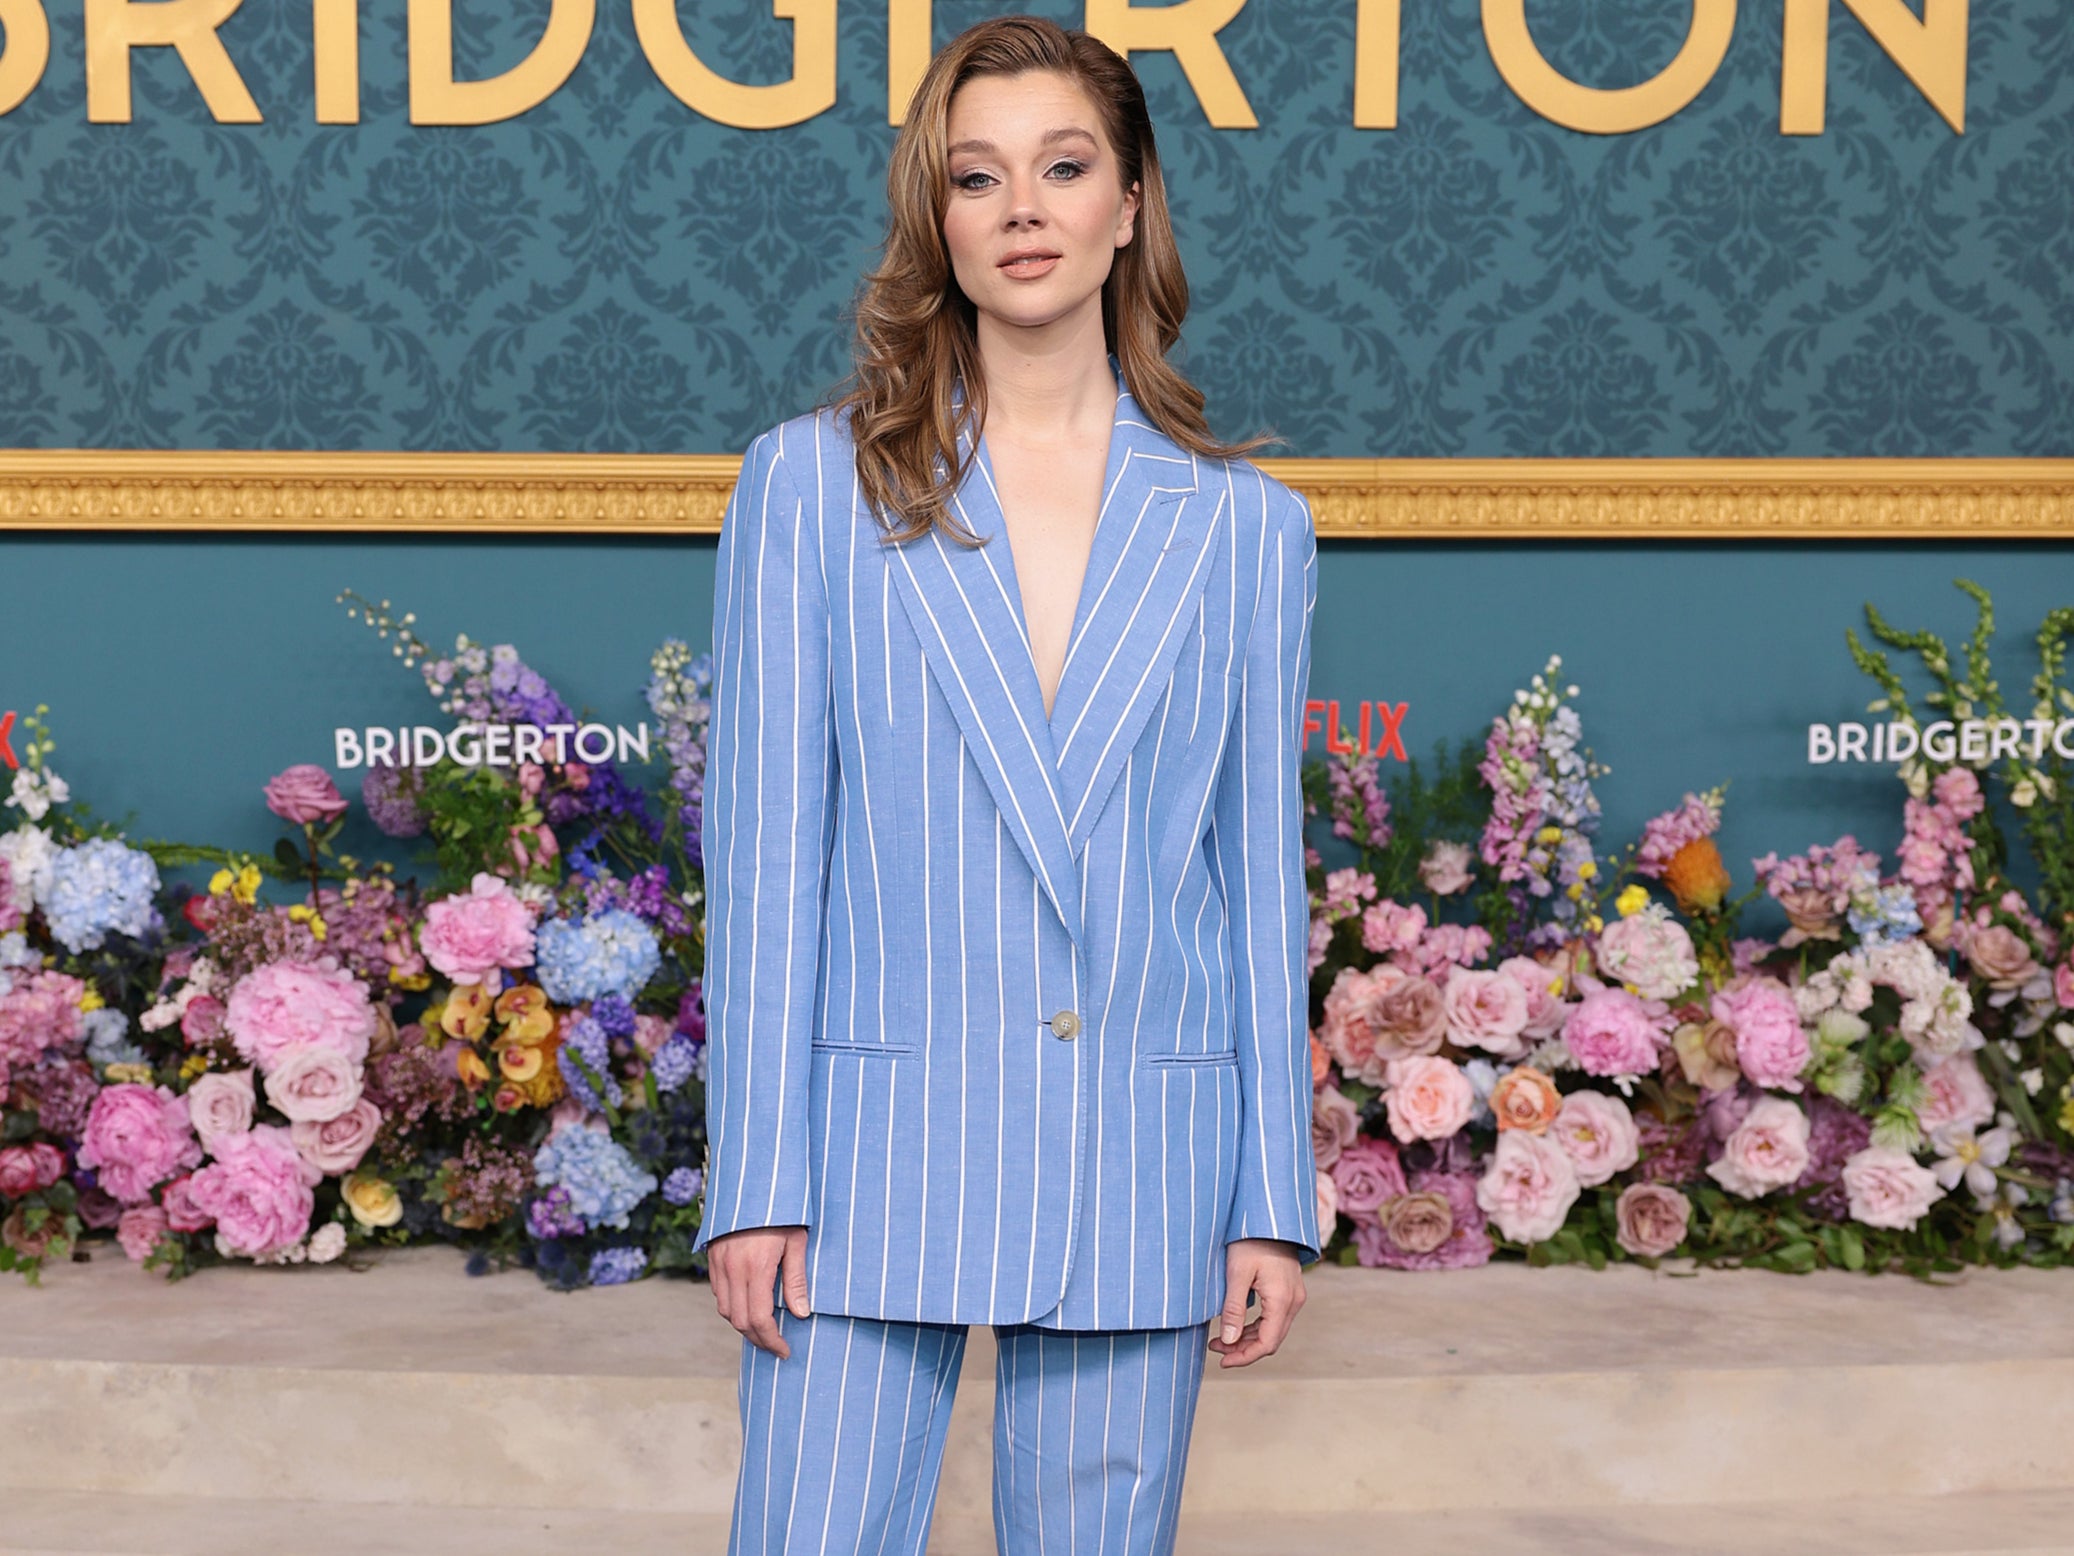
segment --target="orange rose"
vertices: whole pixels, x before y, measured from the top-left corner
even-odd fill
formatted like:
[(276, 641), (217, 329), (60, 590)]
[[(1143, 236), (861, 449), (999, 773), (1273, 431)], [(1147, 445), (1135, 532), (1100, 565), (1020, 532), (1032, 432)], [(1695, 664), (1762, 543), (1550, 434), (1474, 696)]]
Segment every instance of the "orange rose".
[(1499, 1079), (1488, 1100), (1499, 1130), (1519, 1129), (1535, 1135), (1544, 1134), (1557, 1118), (1561, 1103), (1556, 1086), (1547, 1074), (1528, 1066), (1518, 1066)]
[(1718, 847), (1711, 837), (1694, 839), (1680, 848), (1664, 866), (1663, 883), (1672, 893), (1680, 909), (1686, 913), (1718, 911), (1731, 882)]

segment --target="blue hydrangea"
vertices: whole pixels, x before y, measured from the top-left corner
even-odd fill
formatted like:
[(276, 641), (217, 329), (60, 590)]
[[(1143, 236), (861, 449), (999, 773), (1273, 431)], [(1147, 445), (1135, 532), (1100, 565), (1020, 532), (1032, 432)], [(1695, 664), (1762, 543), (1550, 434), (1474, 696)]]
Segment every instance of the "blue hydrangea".
[[(610, 1041), (596, 1022), (587, 1015), (581, 1015), (566, 1024), (564, 1040), (555, 1053), (559, 1070), (567, 1090), (591, 1112), (601, 1112), (607, 1106), (618, 1107), (623, 1100), (623, 1091), (611, 1068)], [(578, 1058), (587, 1064), (603, 1083), (604, 1093), (602, 1097), (578, 1063)]]
[(130, 1019), (120, 1010), (103, 1007), (86, 1013), (83, 1018), (86, 1057), (96, 1066), (104, 1068), (111, 1064), (145, 1062), (146, 1056), (141, 1048), (130, 1040)]
[(631, 1001), (660, 967), (660, 948), (653, 929), (633, 912), (617, 907), (606, 909), (579, 922), (558, 918), (542, 925), (537, 935), (536, 952), (538, 980), (552, 1002), (568, 1006), (613, 996)]
[(703, 1189), (703, 1172), (699, 1169), (683, 1165), (673, 1170), (663, 1181), (661, 1192), (664, 1199), (672, 1205), (683, 1206), (697, 1199)]
[(620, 995), (606, 995), (594, 1001), (590, 1014), (604, 1032), (610, 1037), (629, 1037), (635, 1032), (636, 1016), (631, 1004)]
[(18, 929), (0, 935), (0, 968), (15, 967), (37, 967), (41, 965), (41, 956), (28, 946), (25, 934)]
[(544, 1186), (562, 1185), (567, 1191), (570, 1207), (590, 1227), (627, 1227), (630, 1212), (659, 1186), (656, 1176), (640, 1167), (630, 1154), (606, 1133), (579, 1126), (565, 1128), (538, 1148), (534, 1160), (535, 1179)]
[(1910, 887), (1903, 882), (1853, 897), (1847, 915), (1850, 927), (1867, 947), (1906, 940), (1920, 933), (1923, 927)]
[(50, 888), (42, 907), (52, 935), (73, 954), (102, 947), (109, 933), (120, 933), (139, 939), (164, 927), (153, 900), (161, 885), (156, 865), (149, 855), (109, 838), (96, 838), (75, 847), (61, 848), (53, 858)]
[(651, 1070), (659, 1090), (666, 1093), (676, 1092), (698, 1069), (699, 1045), (683, 1033), (676, 1033), (665, 1041), (652, 1060)]
[(640, 1274), (646, 1267), (647, 1257), (645, 1250), (633, 1247), (611, 1247), (597, 1250), (592, 1257), (588, 1271), (588, 1279), (594, 1285), (614, 1285), (629, 1282)]

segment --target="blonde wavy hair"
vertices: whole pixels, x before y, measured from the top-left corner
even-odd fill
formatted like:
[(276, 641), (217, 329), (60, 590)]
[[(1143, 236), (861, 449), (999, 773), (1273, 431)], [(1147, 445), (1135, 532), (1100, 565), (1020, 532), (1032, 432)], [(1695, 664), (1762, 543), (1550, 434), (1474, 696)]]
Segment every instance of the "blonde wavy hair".
[(1271, 439), (1224, 443), (1212, 438), (1203, 415), (1204, 396), (1165, 356), (1178, 339), (1189, 299), (1143, 90), (1127, 61), (1088, 33), (1022, 14), (988, 20), (965, 31), (935, 56), (918, 87), (891, 155), (887, 181), (890, 215), (880, 265), (866, 277), (855, 307), (854, 376), (835, 408), (848, 419), (860, 485), (889, 541), (906, 541), (937, 527), (966, 545), (980, 542), (954, 518), (949, 501), (968, 471), (978, 437), (961, 453), (961, 432), (984, 427), (988, 393), (978, 352), (975, 310), (956, 283), (943, 229), (948, 197), (948, 117), (952, 97), (974, 76), (1055, 72), (1075, 82), (1097, 106), (1125, 188), (1140, 186), (1133, 240), (1118, 250), (1101, 298), (1106, 339), (1131, 394), (1150, 421), (1179, 446), (1209, 458), (1248, 454)]

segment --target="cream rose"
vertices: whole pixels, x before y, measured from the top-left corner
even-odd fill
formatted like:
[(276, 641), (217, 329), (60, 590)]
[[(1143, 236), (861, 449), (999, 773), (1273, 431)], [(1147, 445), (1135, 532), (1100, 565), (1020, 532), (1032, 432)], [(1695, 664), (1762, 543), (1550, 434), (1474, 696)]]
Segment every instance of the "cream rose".
[(1388, 1087), (1385, 1093), (1386, 1112), (1392, 1133), (1402, 1142), (1445, 1139), (1457, 1133), (1468, 1121), (1476, 1105), (1473, 1084), (1454, 1062), (1434, 1056), (1415, 1056), (1392, 1062), (1388, 1069)]
[(354, 1172), (341, 1181), (341, 1193), (348, 1210), (362, 1226), (376, 1228), (394, 1225), (400, 1221), (403, 1213), (400, 1198), (393, 1184), (368, 1173)]
[(255, 1106), (254, 1070), (247, 1068), (238, 1071), (205, 1073), (195, 1080), (186, 1093), (190, 1121), (204, 1149), (213, 1153), (214, 1143), (219, 1137), (245, 1133), (251, 1129)]

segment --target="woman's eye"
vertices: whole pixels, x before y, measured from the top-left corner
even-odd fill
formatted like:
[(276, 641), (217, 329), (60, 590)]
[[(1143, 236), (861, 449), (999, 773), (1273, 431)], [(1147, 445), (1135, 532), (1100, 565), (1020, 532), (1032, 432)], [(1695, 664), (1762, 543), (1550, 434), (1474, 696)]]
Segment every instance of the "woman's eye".
[(982, 171), (975, 171), (953, 176), (951, 181), (955, 187), (967, 190), (981, 190), (993, 181), (990, 175)]
[(1084, 174), (1086, 170), (1085, 165), (1069, 159), (1055, 164), (1050, 171), (1052, 175), (1070, 180)]

